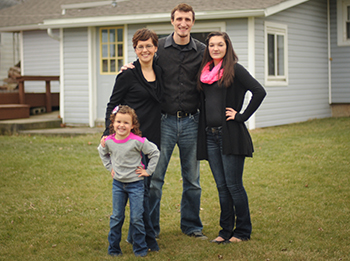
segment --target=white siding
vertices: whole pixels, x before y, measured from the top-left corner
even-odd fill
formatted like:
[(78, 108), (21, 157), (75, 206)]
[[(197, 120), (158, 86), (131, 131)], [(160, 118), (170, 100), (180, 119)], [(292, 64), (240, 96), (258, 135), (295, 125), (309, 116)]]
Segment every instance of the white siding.
[(64, 29), (63, 48), (63, 53), (64, 89), (64, 122), (70, 124), (89, 124), (89, 88), (88, 81), (89, 77), (88, 64), (88, 33), (87, 28), (78, 28), (74, 29)]
[[(27, 31), (23, 32), (23, 60), (21, 64), (23, 71), (23, 75), (35, 75), (46, 76), (44, 75), (56, 76), (60, 75), (59, 42), (50, 38), (45, 30), (39, 31)], [(29, 82), (25, 82), (25, 92), (45, 92), (45, 82), (31, 82), (27, 81)], [(59, 92), (59, 84), (56, 80), (51, 83), (51, 92)], [(58, 34), (58, 30), (52, 31), (56, 34)]]
[[(266, 87), (267, 95), (262, 105), (257, 112), (256, 117), (256, 127), (262, 127), (286, 124), (303, 121), (315, 118), (331, 117), (331, 111), (328, 101), (328, 68), (327, 45), (327, 6), (326, 1), (312, 0), (267, 18), (265, 20), (277, 23), (288, 25), (288, 52), (289, 82), (288, 86), (274, 87)], [(262, 83), (264, 83), (264, 18), (256, 19), (256, 77)]]
[(331, 56), (332, 60), (331, 67), (332, 91), (332, 103), (350, 103), (350, 46), (337, 46), (337, 19), (336, 0), (332, 0), (330, 4), (331, 20)]

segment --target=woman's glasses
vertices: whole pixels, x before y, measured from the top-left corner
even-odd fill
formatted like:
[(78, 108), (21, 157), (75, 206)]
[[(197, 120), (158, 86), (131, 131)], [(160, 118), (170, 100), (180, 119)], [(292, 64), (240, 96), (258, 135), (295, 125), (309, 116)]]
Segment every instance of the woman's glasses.
[(154, 45), (149, 45), (151, 44), (145, 46), (141, 45), (136, 46), (135, 50), (136, 49), (139, 51), (143, 51), (144, 47), (145, 48), (149, 51), (150, 49), (154, 47)]

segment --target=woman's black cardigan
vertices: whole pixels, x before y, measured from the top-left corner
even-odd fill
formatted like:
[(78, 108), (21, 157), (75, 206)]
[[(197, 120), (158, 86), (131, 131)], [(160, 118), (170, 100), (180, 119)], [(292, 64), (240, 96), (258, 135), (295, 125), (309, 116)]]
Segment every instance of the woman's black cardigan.
[(162, 76), (162, 69), (153, 62), (153, 69), (156, 75), (156, 88), (144, 78), (139, 60), (137, 60), (133, 63), (135, 67), (134, 69), (128, 69), (120, 73), (116, 78), (111, 97), (109, 102), (107, 105), (105, 123), (106, 128), (103, 135), (109, 135), (110, 114), (116, 105), (128, 105), (135, 110), (139, 120), (142, 136), (156, 144), (160, 149), (160, 133), (161, 111), (161, 96), (163, 87), (161, 78)]
[[(222, 112), (225, 116), (226, 107), (230, 107), (237, 111), (237, 113), (234, 120), (226, 121), (226, 115), (223, 119), (222, 125), (223, 149), (223, 154), (227, 155), (230, 154), (252, 157), (253, 150), (253, 144), (245, 123), (258, 108), (266, 95), (266, 92), (259, 82), (241, 65), (237, 63), (234, 68), (235, 70), (235, 76), (233, 84), (227, 88), (225, 87), (221, 87), (223, 94), (223, 102), (217, 106), (221, 106)], [(200, 115), (198, 129), (197, 154), (198, 160), (208, 159), (206, 136), (206, 131), (205, 96), (202, 90), (200, 97), (201, 104), (200, 107)], [(244, 97), (248, 90), (253, 94), (247, 108), (242, 113), (241, 111), (244, 101)]]

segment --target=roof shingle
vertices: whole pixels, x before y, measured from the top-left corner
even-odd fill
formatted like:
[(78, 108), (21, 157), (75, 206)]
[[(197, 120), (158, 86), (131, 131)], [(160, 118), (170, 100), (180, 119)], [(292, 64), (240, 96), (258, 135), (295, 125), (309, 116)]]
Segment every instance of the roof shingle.
[(25, 2), (0, 10), (0, 27), (9, 27), (38, 24), (47, 19), (62, 19), (73, 18), (92, 17), (147, 14), (170, 13), (176, 4), (183, 2), (190, 4), (194, 8), (195, 12), (208, 11), (246, 10), (251, 10), (264, 9), (288, 1), (286, 0), (215, 0), (189, 0), (185, 1), (163, 0), (130, 0), (117, 3), (116, 7), (109, 5), (83, 9), (67, 9), (63, 15), (61, 5), (94, 2), (98, 2), (99, 0), (26, 0)]

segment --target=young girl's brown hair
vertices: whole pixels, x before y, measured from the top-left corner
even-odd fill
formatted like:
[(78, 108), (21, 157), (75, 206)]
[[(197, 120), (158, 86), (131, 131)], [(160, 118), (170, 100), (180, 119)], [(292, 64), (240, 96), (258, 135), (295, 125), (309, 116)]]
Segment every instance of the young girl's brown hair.
[(141, 136), (142, 134), (141, 130), (140, 129), (140, 125), (135, 110), (130, 107), (126, 105), (119, 105), (115, 107), (110, 116), (110, 120), (109, 131), (110, 134), (114, 134), (115, 132), (113, 124), (117, 113), (128, 114), (132, 117), (132, 119), (133, 129), (130, 131), (136, 135)]

